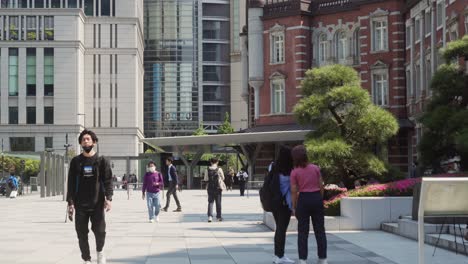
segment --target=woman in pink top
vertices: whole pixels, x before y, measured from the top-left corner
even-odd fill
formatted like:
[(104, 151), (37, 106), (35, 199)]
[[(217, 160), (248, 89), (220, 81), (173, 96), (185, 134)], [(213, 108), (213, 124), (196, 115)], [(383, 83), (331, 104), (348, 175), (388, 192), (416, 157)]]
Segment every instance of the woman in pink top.
[(291, 183), (291, 190), (293, 214), (295, 215), (298, 221), (298, 242), (299, 264), (305, 264), (308, 256), (308, 251), (309, 219), (312, 219), (313, 228), (317, 244), (318, 264), (327, 264), (327, 242), (324, 224), (323, 187), (323, 183), (319, 167), (313, 164), (308, 162), (307, 152), (303, 144), (292, 148), (292, 154), (294, 169), (292, 170), (290, 179)]

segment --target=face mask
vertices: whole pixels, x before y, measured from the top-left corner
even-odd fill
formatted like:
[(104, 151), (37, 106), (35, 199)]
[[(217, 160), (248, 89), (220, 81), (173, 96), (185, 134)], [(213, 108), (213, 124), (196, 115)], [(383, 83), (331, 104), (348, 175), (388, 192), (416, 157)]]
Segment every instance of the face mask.
[(152, 167), (148, 167), (148, 172), (154, 173), (156, 170), (154, 166), (150, 166)]
[(90, 153), (93, 148), (93, 146), (82, 146), (83, 150), (87, 153)]

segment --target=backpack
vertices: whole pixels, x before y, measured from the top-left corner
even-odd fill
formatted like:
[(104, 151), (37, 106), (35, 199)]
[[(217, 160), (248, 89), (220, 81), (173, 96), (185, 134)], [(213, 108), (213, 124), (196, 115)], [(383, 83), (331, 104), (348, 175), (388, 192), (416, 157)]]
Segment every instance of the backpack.
[(274, 173), (270, 172), (264, 177), (264, 182), (262, 186), (259, 191), (259, 195), (261, 203), (263, 210), (267, 212), (271, 212), (273, 209), (273, 198), (274, 194), (272, 190), (272, 186), (273, 174)]
[(208, 184), (207, 189), (210, 190), (215, 190), (219, 189), (219, 176), (218, 172), (219, 168), (215, 169), (217, 170), (209, 169), (208, 170)]

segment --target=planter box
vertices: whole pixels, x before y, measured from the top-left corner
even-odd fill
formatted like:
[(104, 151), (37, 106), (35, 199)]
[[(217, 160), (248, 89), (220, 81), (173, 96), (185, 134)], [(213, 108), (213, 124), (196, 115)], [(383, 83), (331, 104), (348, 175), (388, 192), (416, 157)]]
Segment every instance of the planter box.
[[(336, 217), (328, 216), (325, 217), (325, 226), (326, 230), (379, 230), (382, 222), (396, 222), (402, 216), (411, 215), (412, 203), (412, 197), (346, 197), (341, 200), (341, 216)], [(273, 216), (270, 212), (264, 212), (264, 224), (274, 231), (276, 227)], [(292, 217), (287, 231), (297, 231), (297, 221), (295, 217)]]

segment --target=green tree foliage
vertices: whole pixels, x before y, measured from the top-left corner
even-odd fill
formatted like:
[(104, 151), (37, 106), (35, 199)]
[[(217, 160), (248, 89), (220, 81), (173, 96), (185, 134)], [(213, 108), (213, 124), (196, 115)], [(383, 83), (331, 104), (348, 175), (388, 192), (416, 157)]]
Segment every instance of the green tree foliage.
[[(6, 156), (5, 155), (3, 165), (0, 157), (0, 177), (1, 175), (1, 171), (4, 171), (4, 175), (9, 175), (10, 168), (14, 170), (16, 175), (23, 176), (23, 180), (28, 183), (31, 176), (35, 176), (39, 173), (40, 167), (40, 161), (38, 160), (20, 158), (16, 157)], [(21, 163), (21, 160), (25, 160), (24, 167)]]
[(308, 71), (302, 84), (304, 98), (299, 101), (294, 110), (296, 117), (301, 124), (311, 123), (316, 129), (308, 135), (305, 143), (310, 159), (322, 168), (328, 182), (335, 181), (343, 181), (347, 188), (354, 188), (354, 180), (371, 177), (379, 178), (386, 174), (388, 166), (375, 150), (379, 147), (385, 146), (389, 138), (395, 135), (399, 128), (395, 117), (390, 113), (372, 103), (367, 91), (360, 87), (360, 82), (356, 71), (349, 67), (338, 65), (333, 65), (313, 69)]
[(437, 171), (440, 167), (440, 162), (456, 156), (461, 158), (460, 164), (462, 170), (468, 170), (468, 75), (463, 67), (460, 67), (459, 60), (468, 58), (468, 34), (461, 39), (449, 43), (443, 52), (443, 56), (448, 63), (441, 65), (433, 77), (431, 83), (431, 87), (433, 94), (425, 112), (420, 119), (424, 127), (423, 135), (418, 146), (421, 154), (421, 161), (424, 166), (430, 166)]
[(194, 132), (193, 135), (196, 136), (208, 135), (204, 128), (203, 127), (202, 123)]
[(231, 125), (230, 120), (229, 113), (226, 112), (225, 115), (224, 121), (222, 125), (218, 128), (218, 134), (230, 134), (234, 133), (235, 130), (234, 129)]

